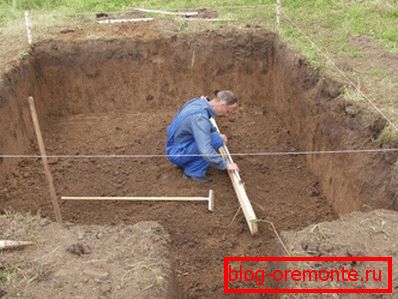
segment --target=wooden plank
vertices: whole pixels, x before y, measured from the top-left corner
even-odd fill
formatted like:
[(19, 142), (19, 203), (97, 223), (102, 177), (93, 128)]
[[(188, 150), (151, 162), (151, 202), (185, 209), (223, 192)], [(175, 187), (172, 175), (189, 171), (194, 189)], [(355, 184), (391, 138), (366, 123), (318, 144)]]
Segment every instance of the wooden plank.
[[(249, 199), (238, 171), (228, 171), (229, 176), (230, 178), (239, 202), (243, 212), (250, 231), (253, 236), (258, 232), (257, 219)], [(231, 163), (233, 163), (233, 160), (228, 149), (226, 145), (220, 148), (220, 153), (223, 157), (225, 159)], [(220, 134), (220, 130), (215, 120), (212, 117), (210, 120)]]
[(151, 18), (133, 18), (129, 19), (109, 19), (97, 20), (97, 23), (100, 24), (111, 24), (120, 23), (137, 22), (145, 22), (152, 21), (155, 19)]
[(60, 210), (56, 194), (52, 176), (48, 166), (47, 156), (40, 128), (34, 101), (33, 97), (29, 96), (28, 99), (31, 115), (35, 131), (40, 152), (42, 162), (49, 189), (50, 197), (54, 212), (57, 223), (62, 223), (62, 219)]
[(200, 13), (196, 12), (173, 12), (161, 10), (148, 9), (140, 8), (136, 8), (133, 10), (142, 11), (140, 12), (154, 13), (168, 15), (186, 16), (196, 16)]

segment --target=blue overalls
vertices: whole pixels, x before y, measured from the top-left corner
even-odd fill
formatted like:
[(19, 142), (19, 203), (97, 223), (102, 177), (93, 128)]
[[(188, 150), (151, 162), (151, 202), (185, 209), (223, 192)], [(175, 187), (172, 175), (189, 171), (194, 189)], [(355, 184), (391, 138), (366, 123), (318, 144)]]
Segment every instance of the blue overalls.
[[(223, 145), (223, 140), (221, 136), (215, 129), (210, 121), (210, 117), (215, 115), (210, 106), (205, 98), (194, 98), (184, 104), (177, 113), (172, 122), (167, 128), (167, 136), (166, 153), (169, 161), (183, 168), (186, 175), (197, 177), (205, 177), (209, 164), (220, 169), (226, 169), (228, 163), (218, 154), (217, 150)], [(190, 155), (202, 155), (200, 156), (188, 156)]]

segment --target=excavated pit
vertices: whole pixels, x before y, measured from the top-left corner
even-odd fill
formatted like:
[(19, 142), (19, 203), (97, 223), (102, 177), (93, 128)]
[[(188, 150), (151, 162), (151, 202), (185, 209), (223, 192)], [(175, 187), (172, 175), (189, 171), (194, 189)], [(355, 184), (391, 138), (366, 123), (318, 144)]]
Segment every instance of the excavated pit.
[[(240, 109), (228, 119), (219, 119), (220, 128), (229, 138), (229, 151), (237, 153), (278, 152), (303, 150), (310, 151), (358, 148), (375, 148), (374, 140), (386, 123), (365, 111), (358, 110), (355, 115), (345, 113), (347, 104), (340, 95), (341, 86), (335, 82), (321, 78), (309, 70), (305, 60), (280, 42), (275, 34), (263, 31), (249, 32), (228, 31), (219, 33), (205, 32), (145, 38), (133, 37), (90, 40), (54, 40), (35, 45), (31, 56), (5, 75), (0, 87), (0, 151), (5, 154), (39, 154), (26, 100), (31, 94), (35, 99), (48, 155), (163, 154), (166, 127), (181, 104), (191, 97), (213, 94), (214, 90), (229, 89), (234, 91), (240, 102)], [(209, 213), (204, 203), (60, 202), (64, 221), (88, 224), (114, 224), (153, 220), (160, 222), (171, 234), (177, 284), (188, 297), (223, 295), (223, 257), (235, 255), (266, 255), (271, 253), (275, 240), (273, 233), (266, 224), (260, 222), (260, 232), (255, 238), (251, 237), (241, 212), (235, 217), (239, 205), (226, 172), (211, 170), (212, 184), (200, 185), (184, 180), (180, 171), (161, 157), (147, 158), (62, 158), (49, 159), (58, 195), (108, 196), (205, 196), (210, 188), (215, 190), (215, 213)], [(241, 156), (236, 159), (258, 218), (271, 220), (279, 230), (301, 229), (312, 223), (336, 219), (338, 215), (358, 210), (381, 208), (394, 208), (396, 193), (391, 167), (397, 157), (392, 154), (374, 155), (350, 155), (267, 156)], [(12, 159), (3, 158), (0, 162), (0, 208), (36, 212), (53, 217), (46, 184), (39, 159), (26, 158)]]

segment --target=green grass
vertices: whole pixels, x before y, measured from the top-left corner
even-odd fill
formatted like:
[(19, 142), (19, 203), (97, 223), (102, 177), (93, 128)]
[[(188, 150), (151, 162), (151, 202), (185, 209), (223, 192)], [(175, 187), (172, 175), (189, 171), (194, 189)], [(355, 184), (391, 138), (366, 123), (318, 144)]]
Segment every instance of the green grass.
[(6, 266), (2, 269), (0, 269), (0, 289), (5, 287), (13, 282), (16, 276), (18, 271), (20, 271), (21, 270), (17, 267), (11, 265), (7, 265), (9, 266)]
[[(310, 35), (316, 35), (316, 41), (319, 46), (337, 50), (337, 54), (360, 55), (348, 44), (351, 38), (357, 35), (362, 35), (373, 38), (386, 50), (392, 52), (398, 52), (398, 4), (396, 0), (385, 1), (377, 0), (370, 1), (324, 0), (282, 0), (283, 11)], [(3, 0), (0, 3), (0, 25), (4, 25), (16, 19), (23, 19), (23, 10), (28, 9), (32, 10), (37, 14), (41, 13), (78, 14), (90, 12), (113, 11), (121, 11), (135, 7), (146, 7), (170, 9), (189, 7), (207, 7), (216, 9), (220, 14), (236, 19), (241, 22), (249, 22), (255, 19), (271, 20), (272, 25), (274, 16), (273, 0), (235, 0), (229, 1), (193, 0), (179, 0), (175, 1), (155, 0), (138, 1), (133, 0)], [(312, 50), (307, 41), (302, 41), (300, 35), (284, 16), (282, 16), (282, 35), (297, 42), (297, 47), (310, 57), (312, 62), (321, 62), (316, 51)], [(237, 9), (230, 6), (253, 6), (252, 9), (245, 8)], [(262, 8), (256, 8), (255, 5), (270, 5)]]
[(33, 215), (29, 213), (23, 213), (13, 210), (5, 210), (4, 213), (4, 215), (0, 217), (5, 217), (5, 218), (18, 224), (30, 224), (38, 220), (40, 216), (38, 215)]
[[(398, 137), (395, 128), (394, 128), (390, 125), (386, 127), (385, 127), (379, 136), (376, 141), (376, 143), (381, 145), (381, 144), (393, 142), (394, 143), (398, 143)], [(398, 160), (396, 164), (397, 166), (398, 164)], [(398, 171), (398, 168), (397, 169)]]

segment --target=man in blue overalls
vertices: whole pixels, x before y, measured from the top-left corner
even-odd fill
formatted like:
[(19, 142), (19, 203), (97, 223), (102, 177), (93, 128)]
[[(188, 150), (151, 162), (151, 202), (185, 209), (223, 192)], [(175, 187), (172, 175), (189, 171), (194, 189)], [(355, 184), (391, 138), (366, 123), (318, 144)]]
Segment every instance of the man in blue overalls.
[(216, 93), (216, 96), (210, 100), (204, 97), (191, 99), (183, 105), (177, 113), (172, 122), (167, 128), (167, 137), (166, 152), (169, 161), (184, 169), (184, 176), (198, 182), (208, 182), (209, 180), (206, 175), (209, 165), (224, 170), (239, 170), (238, 166), (234, 163), (230, 163), (221, 157), (217, 150), (227, 142), (226, 136), (218, 133), (210, 121), (210, 117), (221, 116), (226, 116), (238, 107), (237, 99), (231, 91), (225, 90)]

